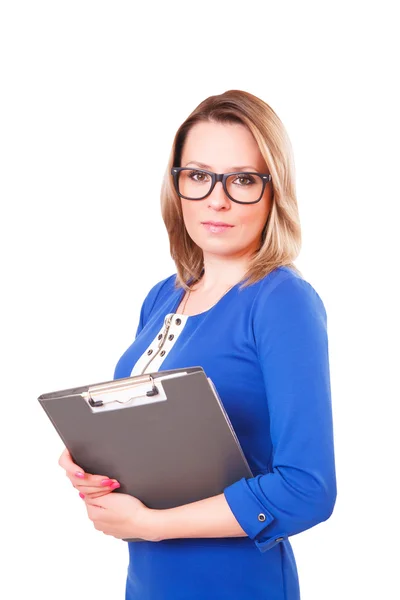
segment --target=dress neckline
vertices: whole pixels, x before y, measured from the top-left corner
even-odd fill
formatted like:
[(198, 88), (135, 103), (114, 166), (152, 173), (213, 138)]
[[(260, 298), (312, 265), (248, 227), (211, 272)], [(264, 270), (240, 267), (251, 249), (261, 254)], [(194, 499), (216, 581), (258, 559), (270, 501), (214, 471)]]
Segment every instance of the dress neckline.
[(185, 293), (185, 289), (181, 289), (177, 291), (178, 295), (178, 301), (173, 304), (174, 311), (173, 309), (173, 316), (189, 318), (187, 319), (203, 316), (207, 314), (221, 303), (241, 282), (235, 284), (218, 299), (216, 303), (206, 310), (199, 313), (193, 315), (189, 315), (182, 313), (175, 312), (181, 303)]

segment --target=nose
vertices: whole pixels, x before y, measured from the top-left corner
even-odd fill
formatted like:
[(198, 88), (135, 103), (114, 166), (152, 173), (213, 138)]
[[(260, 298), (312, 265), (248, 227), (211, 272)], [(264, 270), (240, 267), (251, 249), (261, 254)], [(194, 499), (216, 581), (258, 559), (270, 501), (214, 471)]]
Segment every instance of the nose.
[(208, 206), (214, 210), (218, 210), (230, 208), (230, 200), (227, 195), (226, 195), (221, 181), (216, 183), (216, 184), (212, 192), (208, 197)]

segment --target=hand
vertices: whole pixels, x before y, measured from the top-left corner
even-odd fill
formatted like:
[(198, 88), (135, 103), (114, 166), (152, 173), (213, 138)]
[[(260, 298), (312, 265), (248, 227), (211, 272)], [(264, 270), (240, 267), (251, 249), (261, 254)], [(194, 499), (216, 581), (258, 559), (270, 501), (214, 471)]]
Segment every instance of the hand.
[(140, 538), (149, 541), (159, 541), (154, 535), (154, 514), (156, 511), (145, 506), (139, 499), (127, 494), (119, 493), (117, 494), (110, 494), (94, 500), (86, 497), (85, 500), (88, 516), (93, 523), (96, 530), (101, 531), (105, 534), (113, 536), (119, 539)]
[(105, 476), (85, 473), (82, 468), (75, 464), (72, 459), (71, 455), (67, 448), (66, 448), (61, 455), (58, 462), (60, 466), (65, 469), (67, 477), (68, 477), (74, 487), (79, 491), (81, 498), (85, 498), (89, 497), (94, 499), (105, 495), (120, 487), (120, 484), (115, 479), (111, 479)]

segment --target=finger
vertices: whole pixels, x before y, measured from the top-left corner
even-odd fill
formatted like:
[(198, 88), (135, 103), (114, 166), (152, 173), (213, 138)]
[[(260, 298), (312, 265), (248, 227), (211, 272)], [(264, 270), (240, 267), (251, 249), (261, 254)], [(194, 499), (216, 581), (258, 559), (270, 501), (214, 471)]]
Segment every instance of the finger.
[(65, 448), (59, 460), (59, 464), (65, 469), (66, 475), (70, 480), (73, 486), (78, 489), (85, 487), (81, 491), (85, 493), (101, 492), (105, 488), (110, 492), (110, 488), (115, 489), (119, 487), (119, 483), (115, 480), (103, 475), (96, 475), (83, 472), (85, 471), (73, 461), (69, 450)]
[(65, 473), (70, 480), (73, 486), (85, 493), (101, 492), (102, 490), (110, 491), (111, 487), (113, 490), (121, 486), (118, 481), (107, 477), (99, 476), (87, 475), (83, 478), (78, 477), (74, 474)]
[(64, 449), (61, 455), (60, 456), (59, 461), (58, 461), (60, 466), (62, 466), (64, 465), (64, 461), (67, 460), (71, 459), (70, 453), (69, 452), (67, 448), (64, 448)]
[(92, 502), (93, 500), (101, 498), (111, 493), (112, 492), (106, 492), (102, 494), (98, 493), (99, 494), (84, 494), (81, 492), (79, 492), (79, 495), (83, 500)]
[(83, 469), (73, 461), (70, 453), (66, 447), (58, 461), (59, 465), (72, 475), (73, 474), (80, 474), (76, 476), (83, 478), (86, 475)]
[(94, 487), (99, 487), (101, 488), (106, 487), (117, 481), (116, 479), (103, 475), (97, 475), (86, 473), (85, 474), (84, 478), (78, 478), (80, 484), (84, 485), (88, 485)]
[(96, 492), (85, 494), (84, 495), (85, 498), (92, 500), (94, 499), (103, 497), (112, 493), (115, 490), (107, 490), (109, 491), (100, 492)]
[(110, 492), (103, 494), (84, 494), (80, 492), (79, 493), (79, 497), (85, 500), (85, 501), (92, 500), (96, 498), (100, 498), (105, 495), (112, 493)]
[(89, 473), (87, 473), (82, 470), (79, 472), (74, 469), (70, 470), (65, 471), (67, 476), (76, 483), (80, 483), (86, 485), (102, 487), (109, 485), (116, 480), (105, 475), (96, 475)]
[(97, 521), (101, 520), (104, 516), (104, 507), (100, 506), (100, 505), (95, 503), (94, 501), (88, 502), (85, 499), (85, 505), (89, 519), (94, 520), (92, 521)]
[(119, 488), (121, 486), (118, 484), (113, 485), (115, 486), (108, 487), (101, 489), (97, 487), (83, 486), (82, 485), (74, 486), (77, 491), (84, 494), (84, 495), (91, 496), (95, 495), (102, 496), (106, 495)]
[(96, 515), (99, 516), (99, 514), (103, 514), (104, 509), (109, 506), (109, 504), (108, 500), (109, 494), (106, 495), (101, 497), (95, 498), (88, 496), (85, 497), (85, 501), (87, 509), (89, 510), (88, 506), (89, 507), (93, 507), (97, 509), (101, 513), (97, 512)]

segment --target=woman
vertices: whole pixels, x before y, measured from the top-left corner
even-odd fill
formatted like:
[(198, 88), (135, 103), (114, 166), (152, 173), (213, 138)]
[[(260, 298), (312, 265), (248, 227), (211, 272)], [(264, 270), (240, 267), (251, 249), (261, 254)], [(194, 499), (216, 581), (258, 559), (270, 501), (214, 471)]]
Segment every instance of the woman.
[(147, 541), (129, 543), (130, 559), (126, 590), (127, 600), (230, 599), (276, 599), (294, 600), (300, 598), (297, 569), (289, 537), (328, 519), (334, 509), (336, 489), (326, 312), (322, 300), (292, 263), (300, 250), (300, 231), (291, 148), (285, 129), (274, 111), (265, 102), (246, 92), (233, 90), (203, 100), (176, 133), (161, 193), (162, 211), (177, 272), (154, 285), (143, 302), (136, 339), (119, 360), (113, 377), (121, 378), (146, 372), (201, 365), (216, 386), (254, 476), (234, 482), (216, 496), (172, 509), (154, 510), (146, 507), (139, 499), (123, 494), (111, 494), (119, 483), (103, 476), (84, 473), (65, 450), (59, 461), (83, 499), (96, 529), (119, 538), (141, 538)]

